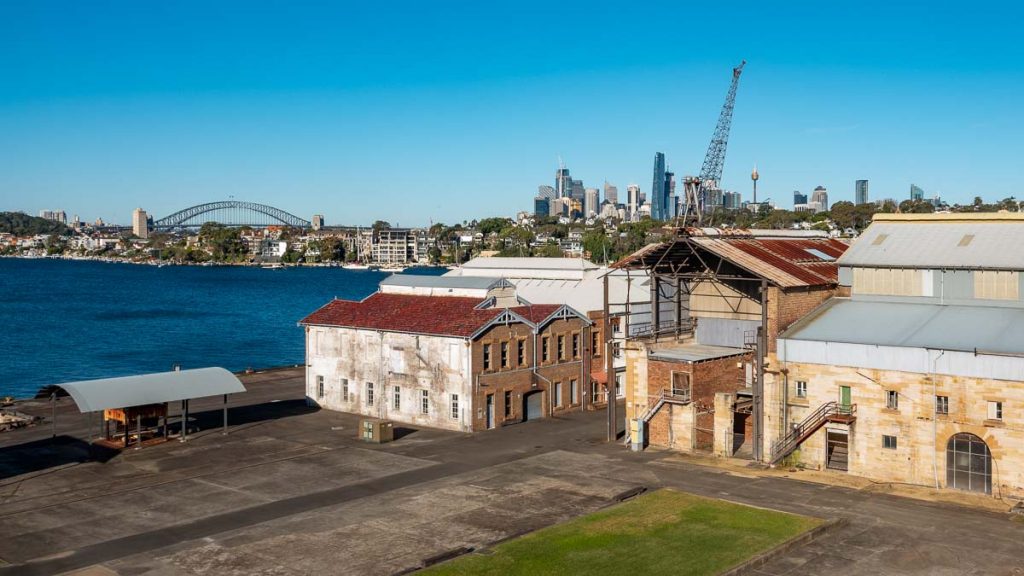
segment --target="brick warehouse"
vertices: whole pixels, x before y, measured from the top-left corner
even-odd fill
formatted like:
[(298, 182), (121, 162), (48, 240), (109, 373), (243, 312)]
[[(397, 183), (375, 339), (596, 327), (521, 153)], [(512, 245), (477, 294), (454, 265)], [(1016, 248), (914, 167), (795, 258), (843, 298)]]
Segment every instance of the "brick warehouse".
[[(754, 440), (764, 432), (757, 424), (764, 421), (762, 388), (764, 359), (775, 349), (779, 333), (832, 296), (840, 293), (835, 262), (848, 246), (823, 234), (791, 231), (750, 231), (687, 228), (672, 230), (673, 239), (648, 246), (616, 263), (612, 268), (645, 272), (651, 279), (652, 302), (650, 327), (631, 338), (627, 345), (627, 392), (626, 415), (635, 449), (650, 443), (685, 450), (714, 448), (716, 453), (731, 455), (741, 451), (759, 459), (763, 443)], [(730, 414), (715, 414), (721, 394)]]
[(514, 287), (499, 278), (435, 278), (429, 282), (418, 278), (413, 294), (399, 281), (392, 281), (362, 302), (333, 300), (299, 322), (306, 330), (307, 402), (323, 407), (411, 424), (465, 431), (476, 431), (568, 411), (585, 409), (593, 400), (588, 378), (591, 352), (591, 323), (584, 315), (565, 305), (533, 305), (515, 296)]

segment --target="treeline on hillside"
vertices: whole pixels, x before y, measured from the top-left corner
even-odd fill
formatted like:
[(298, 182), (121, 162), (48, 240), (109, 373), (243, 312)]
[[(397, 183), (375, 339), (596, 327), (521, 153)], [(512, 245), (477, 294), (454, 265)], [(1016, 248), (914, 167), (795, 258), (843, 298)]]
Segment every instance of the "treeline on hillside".
[(69, 230), (67, 226), (58, 222), (17, 212), (0, 212), (0, 233), (9, 233), (19, 236), (26, 236), (44, 234), (56, 234), (60, 235), (67, 234)]

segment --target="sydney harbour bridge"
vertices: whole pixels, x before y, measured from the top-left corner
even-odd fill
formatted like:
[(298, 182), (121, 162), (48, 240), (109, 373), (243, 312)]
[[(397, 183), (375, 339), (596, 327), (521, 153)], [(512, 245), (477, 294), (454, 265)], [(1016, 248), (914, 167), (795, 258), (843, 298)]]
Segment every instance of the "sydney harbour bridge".
[(202, 204), (190, 207), (154, 221), (151, 228), (158, 230), (169, 230), (199, 227), (208, 222), (214, 222), (228, 226), (243, 226), (262, 227), (276, 225), (304, 228), (311, 228), (311, 222), (278, 208), (258, 203), (234, 200), (227, 200)]

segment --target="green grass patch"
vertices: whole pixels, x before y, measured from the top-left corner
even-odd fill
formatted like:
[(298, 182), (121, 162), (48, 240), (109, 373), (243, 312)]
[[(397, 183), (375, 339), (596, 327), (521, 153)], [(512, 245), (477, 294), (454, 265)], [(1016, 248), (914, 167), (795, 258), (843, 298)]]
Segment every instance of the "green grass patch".
[(578, 574), (626, 575), (649, 574), (704, 575), (719, 573), (818, 525), (821, 520), (756, 508), (665, 489), (647, 494), (608, 509), (541, 530), (496, 546), (491, 555), (470, 554), (419, 572), (428, 575), (555, 575)]

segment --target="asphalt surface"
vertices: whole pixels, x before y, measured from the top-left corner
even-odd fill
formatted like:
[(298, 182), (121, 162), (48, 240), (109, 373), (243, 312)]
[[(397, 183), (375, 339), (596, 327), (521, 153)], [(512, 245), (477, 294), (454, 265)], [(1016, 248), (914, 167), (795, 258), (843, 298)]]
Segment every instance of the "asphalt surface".
[[(663, 452), (634, 453), (603, 441), (605, 415), (590, 413), (529, 423), (472, 435), (425, 429), (399, 429), (400, 439), (387, 445), (367, 445), (355, 439), (358, 417), (305, 407), (301, 371), (282, 371), (245, 377), (249, 392), (232, 399), (229, 434), (220, 433), (220, 399), (192, 402), (197, 431), (185, 444), (176, 441), (114, 455), (95, 453), (85, 441), (96, 426), (65, 402), (58, 414), (58, 442), (51, 441), (47, 425), (0, 434), (0, 574), (55, 574), (84, 569), (106, 574), (392, 574), (420, 567), (425, 558), (464, 546), (476, 548), (607, 506), (624, 490), (667, 486), (702, 495), (827, 519), (847, 518), (844, 526), (759, 568), (757, 574), (1024, 574), (1024, 524), (1004, 514), (782, 478), (768, 478), (677, 461)], [(20, 407), (25, 411), (48, 412), (46, 403)]]

